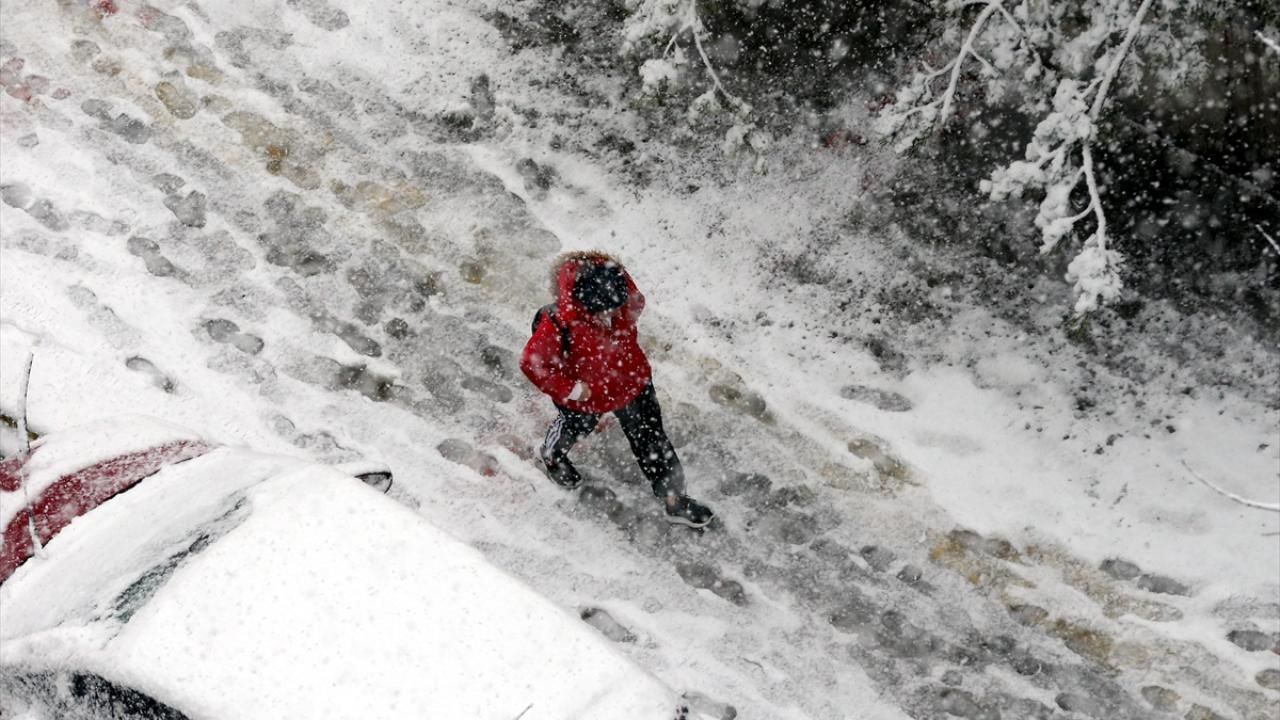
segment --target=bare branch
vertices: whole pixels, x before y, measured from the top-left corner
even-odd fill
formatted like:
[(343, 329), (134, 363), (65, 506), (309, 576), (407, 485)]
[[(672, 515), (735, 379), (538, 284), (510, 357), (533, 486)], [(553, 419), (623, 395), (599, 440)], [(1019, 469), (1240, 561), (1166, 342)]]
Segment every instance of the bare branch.
[[(33, 350), (28, 355), (23, 374), (17, 416), (20, 451), (25, 454), (30, 452), (30, 441), (28, 432), (27, 409), (27, 402), (30, 379), (34, 358)], [(36, 529), (28, 484), (28, 469), (30, 465), (29, 457), (23, 460), (20, 472), (26, 510), (28, 530), (34, 551), (37, 556), (43, 557), (43, 548)]]
[(1019, 34), (1025, 37), (1026, 33), (1025, 31), (1015, 17), (1001, 3), (999, 9), (1002, 14), (1010, 24), (1014, 26), (1018, 30)]
[(971, 54), (976, 60), (994, 76), (998, 74), (998, 72), (992, 64), (974, 50)]
[(671, 53), (671, 51), (675, 48), (680, 34), (683, 30), (683, 28), (678, 28), (676, 32), (673, 33), (668, 43), (665, 47), (663, 53), (664, 58)]
[(1259, 225), (1255, 224), (1255, 227), (1262, 236), (1268, 241), (1276, 255), (1280, 257), (1280, 244), (1273, 238)]
[(1096, 205), (1091, 201), (1089, 205), (1079, 213), (1067, 219), (1073, 224), (1083, 219), (1091, 213), (1096, 212)]
[(1090, 203), (1086, 211), (1093, 209), (1097, 225), (1096, 236), (1101, 247), (1106, 248), (1106, 219), (1096, 180), (1090, 140), (1082, 140), (1082, 169), (1090, 198)]
[[(962, 56), (958, 55), (957, 57), (953, 58), (941, 68), (934, 70), (925, 63), (921, 63), (928, 72), (923, 82), (923, 89), (926, 98), (931, 98), (933, 94), (932, 84), (934, 80), (951, 72), (953, 67), (962, 60)], [(924, 107), (935, 105), (935, 101)]]
[(663, 51), (664, 58), (670, 54), (677, 46), (679, 39), (687, 32), (693, 41), (704, 68), (712, 80), (713, 85), (712, 89), (727, 99), (734, 108), (739, 110), (750, 109), (746, 103), (731, 93), (724, 87), (722, 82), (703, 46), (702, 37), (706, 32), (697, 11), (696, 0), (689, 0), (683, 10), (683, 17), (678, 26), (674, 31)]
[(30, 379), (34, 358), (34, 352), (29, 352), (22, 376), (21, 389), (17, 411), (17, 430), (19, 435), (20, 453), (27, 453), (30, 449), (27, 414), (27, 402)]
[(1144, 0), (1131, 20), (1124, 39), (1107, 69), (1094, 100), (1090, 115), (1095, 120), (1099, 116), (1110, 86), (1131, 45), (1133, 40), (1140, 31), (1143, 20), (1152, 3), (1152, 0)]
[(1280, 44), (1264, 35), (1261, 31), (1256, 31), (1256, 36), (1266, 45), (1278, 55), (1280, 55)]
[(965, 55), (969, 54), (978, 57), (973, 48), (974, 43), (980, 35), (987, 21), (993, 13), (1002, 8), (1003, 0), (990, 0), (974, 22), (967, 37), (954, 61), (948, 86), (942, 98), (942, 109), (938, 119), (938, 126), (944, 127), (951, 111), (952, 102), (957, 86)]
[(690, 29), (697, 50), (705, 68), (713, 82), (713, 87), (717, 90), (737, 108), (742, 109), (746, 104), (724, 88), (719, 77), (705, 51), (701, 39), (703, 28), (701, 22), (697, 15), (695, 2), (691, 0), (688, 6), (689, 17), (686, 24)]
[(1280, 503), (1269, 504), (1247, 499), (1223, 489), (1214, 484), (1199, 474), (1193, 469), (1184, 460), (1180, 462), (1188, 471), (1191, 475), (1214, 491), (1238, 503), (1251, 507), (1280, 513)]

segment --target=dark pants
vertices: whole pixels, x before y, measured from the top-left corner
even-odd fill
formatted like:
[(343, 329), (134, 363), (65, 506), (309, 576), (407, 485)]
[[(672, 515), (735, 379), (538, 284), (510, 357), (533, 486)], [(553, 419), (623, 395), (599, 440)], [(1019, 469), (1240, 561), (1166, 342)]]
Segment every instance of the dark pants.
[[(685, 481), (681, 463), (663, 427), (661, 411), (653, 385), (649, 384), (629, 405), (614, 412), (642, 471), (651, 484), (655, 497), (664, 498), (670, 494), (681, 496), (685, 494)], [(559, 414), (548, 430), (541, 451), (543, 458), (550, 463), (566, 468), (573, 468), (567, 455), (577, 441), (595, 429), (601, 415), (577, 412), (558, 405)]]

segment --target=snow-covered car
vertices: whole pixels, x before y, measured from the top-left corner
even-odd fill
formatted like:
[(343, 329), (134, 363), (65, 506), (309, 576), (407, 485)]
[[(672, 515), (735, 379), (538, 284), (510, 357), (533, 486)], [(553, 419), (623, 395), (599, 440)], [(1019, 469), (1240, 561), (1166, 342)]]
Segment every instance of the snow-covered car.
[(385, 486), (390, 476), (212, 444), (180, 428), (144, 418), (121, 418), (42, 437), (27, 454), (0, 464), (0, 524), (4, 524), (4, 574), (0, 584), (0, 716), (27, 718), (522, 718), (616, 718), (666, 720), (682, 716), (679, 695), (621, 654), (603, 636), (369, 484)]

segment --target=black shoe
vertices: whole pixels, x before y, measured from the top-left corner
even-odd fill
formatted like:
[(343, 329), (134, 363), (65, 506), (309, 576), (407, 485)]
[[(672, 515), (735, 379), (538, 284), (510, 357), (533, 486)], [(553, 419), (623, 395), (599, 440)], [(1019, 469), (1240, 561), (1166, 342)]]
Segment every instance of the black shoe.
[(576, 489), (583, 483), (580, 475), (570, 463), (556, 463), (548, 455), (540, 453), (542, 461), (551, 480), (560, 487), (570, 490)]
[(707, 507), (685, 496), (680, 496), (673, 505), (666, 505), (667, 518), (669, 522), (695, 528), (702, 528), (709, 524), (714, 517), (714, 513)]

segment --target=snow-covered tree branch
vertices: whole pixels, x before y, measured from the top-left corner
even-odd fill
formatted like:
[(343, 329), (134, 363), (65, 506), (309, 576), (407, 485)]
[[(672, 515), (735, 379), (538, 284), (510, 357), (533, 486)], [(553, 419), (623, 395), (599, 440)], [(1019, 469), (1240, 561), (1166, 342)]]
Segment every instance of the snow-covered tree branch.
[(625, 31), (623, 53), (629, 55), (640, 55), (657, 40), (662, 44), (661, 55), (644, 60), (640, 68), (641, 79), (646, 93), (656, 94), (680, 85), (691, 64), (688, 54), (693, 53), (710, 84), (688, 107), (687, 118), (690, 123), (696, 124), (727, 112), (733, 121), (724, 138), (723, 148), (727, 154), (746, 147), (757, 153), (757, 170), (763, 170), (763, 157), (759, 154), (768, 146), (768, 137), (752, 122), (752, 106), (726, 88), (706, 49), (709, 34), (698, 12), (696, 0), (640, 0), (634, 3)]
[[(966, 62), (970, 58), (976, 61), (988, 77), (996, 77), (999, 71), (976, 50), (976, 42), (984, 36), (989, 20), (998, 13), (1009, 22), (1011, 31), (1003, 34), (1003, 42), (991, 43), (999, 66), (1008, 67), (1012, 55), (1019, 47), (1022, 34), (1020, 25), (1004, 6), (1006, 0), (988, 0), (984, 2), (971, 0), (954, 0), (948, 4), (951, 11), (961, 11), (973, 5), (984, 6), (967, 31), (966, 37), (952, 59), (940, 68), (934, 69), (922, 62), (923, 69), (915, 73), (907, 86), (898, 91), (895, 103), (884, 111), (878, 121), (878, 129), (883, 133), (897, 137), (897, 149), (904, 152), (925, 135), (937, 127), (945, 126), (952, 113), (955, 97)], [(935, 86), (942, 77), (947, 79), (947, 85), (938, 93)]]
[(1255, 227), (1258, 231), (1267, 241), (1275, 254), (1280, 258), (1280, 243), (1279, 243), (1259, 225), (1255, 225)]
[(1280, 43), (1264, 35), (1261, 31), (1257, 31), (1255, 36), (1270, 49), (1278, 55), (1280, 55)]
[(1280, 512), (1280, 503), (1266, 503), (1259, 501), (1249, 499), (1228, 491), (1211, 482), (1197, 472), (1184, 460), (1180, 462), (1193, 477), (1214, 491), (1233, 501), (1246, 506), (1273, 512)]
[(683, 42), (691, 42), (711, 83), (706, 95), (712, 102), (722, 98), (733, 110), (750, 113), (750, 106), (725, 88), (716, 69), (707, 55), (704, 44), (708, 34), (698, 13), (695, 0), (684, 0), (674, 3), (667, 0), (649, 0), (636, 9), (633, 17), (638, 20), (629, 26), (623, 52), (634, 52), (641, 41), (651, 36), (667, 37), (660, 59), (652, 58), (644, 62), (640, 72), (647, 88), (654, 88), (658, 83), (675, 81), (680, 69), (688, 63)]
[[(1082, 222), (1093, 227), (1067, 271), (1076, 293), (1075, 312), (1082, 315), (1119, 296), (1123, 256), (1111, 247), (1094, 149), (1099, 123), (1135, 41), (1147, 25), (1153, 0), (1143, 0), (1135, 6), (1126, 0), (1089, 0), (1080, 11), (1092, 23), (1073, 33), (1068, 32), (1067, 2), (1051, 6), (1029, 0), (952, 0), (946, 7), (956, 21), (970, 16), (972, 7), (981, 7), (976, 16), (948, 28), (942, 37), (965, 35), (950, 62), (936, 70), (925, 65), (882, 114), (877, 127), (903, 152), (928, 134), (944, 127), (951, 117), (968, 58), (976, 62), (977, 75), (972, 83), (990, 104), (1016, 88), (1025, 112), (1041, 117), (1022, 159), (996, 169), (980, 188), (992, 200), (1019, 197), (1029, 190), (1044, 192), (1036, 222), (1042, 233), (1042, 252), (1049, 253)], [(949, 78), (944, 89), (934, 88), (943, 76)], [(1083, 186), (1083, 204), (1076, 201)]]

